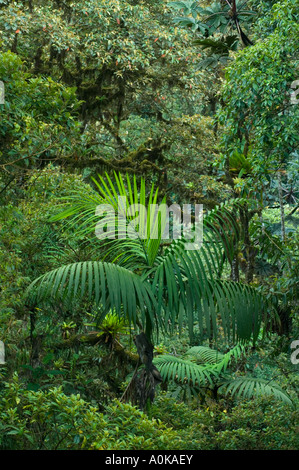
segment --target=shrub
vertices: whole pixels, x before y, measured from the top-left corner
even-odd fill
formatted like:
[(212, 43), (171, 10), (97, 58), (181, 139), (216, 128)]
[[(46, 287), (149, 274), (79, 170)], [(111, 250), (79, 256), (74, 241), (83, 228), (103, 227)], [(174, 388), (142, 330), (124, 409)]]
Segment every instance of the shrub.
[(216, 402), (211, 399), (208, 405), (200, 406), (182, 403), (178, 403), (172, 398), (161, 393), (152, 409), (153, 416), (162, 420), (167, 426), (171, 426), (174, 431), (178, 431), (182, 441), (183, 449), (189, 450), (297, 450), (299, 445), (298, 432), (298, 410), (268, 397), (257, 398), (249, 401), (243, 401), (231, 407), (231, 403), (227, 401)]
[(40, 449), (55, 450), (68, 450), (91, 449), (99, 450), (178, 449), (183, 449), (181, 440), (177, 432), (169, 428), (159, 420), (149, 418), (130, 404), (125, 404), (115, 401), (107, 408), (105, 414), (99, 413), (97, 409), (86, 402), (78, 395), (67, 395), (63, 393), (61, 388), (54, 388), (47, 391), (32, 391), (23, 389), (16, 374), (13, 379), (2, 391), (0, 410), (0, 448), (14, 450), (36, 450)]

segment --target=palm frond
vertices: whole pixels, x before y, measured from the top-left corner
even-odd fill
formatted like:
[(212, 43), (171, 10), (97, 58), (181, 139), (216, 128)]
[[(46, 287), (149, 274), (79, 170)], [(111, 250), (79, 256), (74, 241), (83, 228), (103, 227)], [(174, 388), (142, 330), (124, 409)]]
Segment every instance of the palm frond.
[(183, 327), (185, 320), (188, 324), (191, 336), (193, 334), (192, 326), (196, 318), (202, 335), (206, 331), (209, 336), (217, 337), (217, 318), (221, 317), (221, 324), (227, 337), (232, 337), (234, 342), (238, 339), (248, 340), (252, 337), (256, 340), (260, 327), (265, 306), (261, 295), (253, 287), (234, 282), (215, 279), (215, 270), (217, 266), (212, 264), (216, 261), (209, 262), (208, 254), (203, 250), (206, 257), (201, 256), (202, 252), (187, 252), (177, 245), (175, 251), (174, 247), (163, 257), (158, 259), (156, 264), (148, 276), (152, 275), (152, 288), (158, 303), (158, 312), (165, 311), (165, 320), (173, 324), (178, 320), (179, 328)]
[(226, 395), (230, 394), (237, 398), (248, 398), (248, 399), (261, 396), (271, 396), (288, 404), (293, 406), (293, 403), (291, 399), (276, 383), (270, 382), (264, 379), (257, 378), (251, 377), (239, 377), (227, 381), (223, 383), (219, 389), (219, 392), (225, 392)]
[(206, 346), (194, 346), (187, 351), (186, 352), (185, 357), (189, 357), (189, 356), (193, 357), (197, 364), (214, 364), (218, 363), (222, 361), (224, 357), (224, 355), (220, 352), (218, 350), (212, 349)]
[(186, 352), (186, 356), (193, 357), (195, 361), (199, 364), (212, 364), (217, 365), (218, 371), (226, 370), (231, 364), (232, 360), (238, 360), (245, 353), (246, 349), (246, 342), (239, 342), (231, 349), (226, 353), (222, 353), (215, 349), (205, 346), (194, 346)]
[(192, 361), (169, 355), (161, 355), (154, 359), (154, 363), (159, 369), (161, 375), (164, 381), (174, 381), (177, 383), (183, 384), (187, 383), (190, 385), (198, 387), (208, 384), (213, 385), (214, 381), (218, 378), (219, 374), (217, 367), (212, 365), (203, 366), (199, 365)]
[(228, 55), (230, 50), (235, 50), (239, 38), (235, 35), (230, 36), (226, 36), (225, 38), (216, 40), (211, 38), (199, 39), (194, 40), (193, 43), (195, 45), (200, 45), (202, 49), (210, 49), (209, 55), (215, 54), (218, 55)]
[(217, 351), (206, 347), (200, 346), (191, 348), (186, 354), (194, 356), (194, 360), (203, 361), (199, 364), (189, 359), (181, 358), (169, 355), (161, 355), (154, 359), (154, 364), (158, 367), (164, 381), (171, 381), (176, 383), (181, 386), (187, 386), (195, 390), (201, 387), (218, 384), (218, 393), (230, 394), (236, 398), (245, 398), (249, 399), (261, 396), (271, 396), (285, 403), (293, 406), (292, 400), (276, 383), (253, 377), (238, 377), (222, 380), (227, 374), (227, 368), (233, 358), (238, 359), (244, 351), (244, 345), (238, 344), (227, 353), (223, 355)]
[[(150, 210), (157, 205), (158, 189), (152, 184), (149, 192), (147, 192), (144, 178), (138, 183), (135, 174), (132, 182), (127, 174), (126, 179), (114, 171), (114, 180), (106, 173), (105, 178), (99, 175), (97, 179), (93, 177), (93, 182), (97, 191), (86, 194), (72, 193), (69, 198), (69, 207), (50, 219), (54, 221), (71, 218), (67, 225), (71, 228), (75, 226), (77, 233), (83, 236), (89, 233), (96, 232), (100, 220), (98, 208), (111, 208), (111, 214), (106, 216), (105, 220), (108, 225), (115, 227), (115, 233), (108, 237), (109, 232), (105, 234), (105, 246), (107, 246), (106, 258), (113, 262), (123, 262), (128, 268), (130, 261), (130, 257), (123, 257), (124, 240), (126, 244), (126, 251), (134, 257), (139, 257), (140, 265), (145, 264), (152, 265), (157, 255), (159, 249), (166, 217), (160, 216), (161, 229), (158, 230), (158, 219)], [(165, 204), (165, 198), (160, 203)], [(113, 241), (112, 247), (109, 238)], [(147, 211), (143, 210), (147, 206)], [(154, 233), (155, 237), (150, 236)]]
[(141, 321), (144, 325), (149, 321), (153, 326), (155, 323), (156, 302), (149, 284), (142, 281), (139, 276), (124, 268), (110, 263), (91, 261), (85, 261), (66, 265), (45, 274), (34, 281), (28, 288), (28, 299), (35, 305), (50, 298), (68, 298), (73, 300), (86, 298), (96, 304), (101, 306), (104, 312), (108, 312), (110, 309), (115, 311), (121, 317), (124, 312), (129, 322), (135, 325), (137, 320), (137, 311), (140, 311)]
[(233, 358), (238, 359), (244, 351), (245, 347), (243, 344), (239, 343), (227, 353), (223, 354), (216, 350), (203, 346), (195, 346), (191, 348), (186, 352), (185, 357), (178, 357), (170, 355), (162, 355), (155, 358), (154, 363), (159, 366), (160, 372), (164, 380), (171, 380), (183, 384), (187, 384), (198, 387), (208, 383), (212, 385), (225, 373)]

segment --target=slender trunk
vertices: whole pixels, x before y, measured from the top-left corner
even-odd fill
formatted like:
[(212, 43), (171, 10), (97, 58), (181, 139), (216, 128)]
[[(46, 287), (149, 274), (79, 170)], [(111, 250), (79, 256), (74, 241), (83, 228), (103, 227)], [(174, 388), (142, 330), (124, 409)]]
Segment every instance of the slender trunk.
[(235, 282), (239, 282), (239, 266), (238, 257), (238, 253), (236, 253), (232, 261), (231, 266), (231, 280)]
[[(134, 340), (139, 357), (140, 358), (130, 383), (124, 393), (122, 399), (129, 401), (134, 405), (137, 405), (141, 410), (150, 409), (150, 406), (154, 399), (155, 395), (155, 389), (157, 385), (162, 383), (162, 378), (157, 368), (152, 363), (154, 357), (153, 352), (154, 348), (145, 333), (143, 332), (135, 336)], [(144, 368), (138, 370), (138, 365), (143, 363)]]

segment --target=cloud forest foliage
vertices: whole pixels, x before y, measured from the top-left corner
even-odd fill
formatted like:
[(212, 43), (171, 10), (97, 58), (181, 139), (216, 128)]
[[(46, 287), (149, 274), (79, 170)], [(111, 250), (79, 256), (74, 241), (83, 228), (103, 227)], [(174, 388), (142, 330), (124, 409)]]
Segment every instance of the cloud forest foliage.
[[(299, 87), (298, 51), (299, 37), (298, 0), (198, 1), (131, 0), (1, 1), (0, 6), (0, 81), (5, 93), (0, 112), (0, 450), (298, 450), (298, 320), (298, 140), (299, 106), (295, 89)], [(193, 250), (186, 250), (187, 238), (153, 237), (150, 218), (142, 225), (142, 208), (153, 204), (176, 204), (185, 212), (184, 204), (203, 206), (203, 242)], [(98, 208), (102, 204), (119, 211), (119, 196), (127, 209), (134, 204), (136, 212), (125, 212), (132, 237), (122, 237), (124, 227), (117, 220), (114, 238), (97, 238)]]

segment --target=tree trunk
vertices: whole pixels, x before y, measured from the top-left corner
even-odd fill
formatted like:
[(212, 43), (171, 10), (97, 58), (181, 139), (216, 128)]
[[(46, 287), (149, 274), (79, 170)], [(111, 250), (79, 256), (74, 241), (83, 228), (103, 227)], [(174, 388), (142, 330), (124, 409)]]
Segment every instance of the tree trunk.
[(238, 254), (237, 252), (234, 256), (234, 257), (231, 264), (231, 280), (235, 282), (239, 282), (239, 265), (238, 258)]
[(138, 406), (140, 410), (144, 410), (149, 405), (153, 402), (155, 395), (155, 389), (158, 384), (162, 382), (162, 378), (157, 368), (153, 364), (153, 346), (148, 339), (145, 333), (142, 332), (133, 339), (135, 343), (140, 360), (140, 364), (144, 364), (145, 367), (140, 369), (136, 368), (133, 377), (124, 393), (122, 398)]

